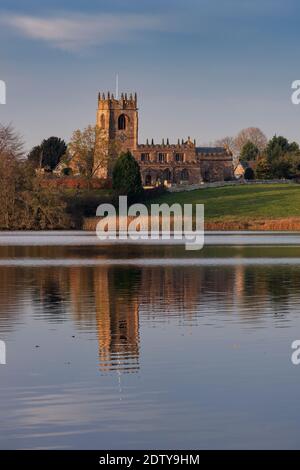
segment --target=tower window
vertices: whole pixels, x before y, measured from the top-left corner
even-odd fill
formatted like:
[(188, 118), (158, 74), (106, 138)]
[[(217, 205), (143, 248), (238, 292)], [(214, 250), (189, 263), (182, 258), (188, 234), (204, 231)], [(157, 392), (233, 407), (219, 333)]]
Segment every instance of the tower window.
[(118, 119), (118, 129), (121, 130), (125, 130), (126, 128), (126, 118), (125, 114), (121, 114)]
[(166, 153), (158, 153), (158, 162), (165, 162), (166, 160)]
[(144, 162), (149, 161), (149, 153), (141, 153), (141, 161)]
[(175, 153), (175, 161), (178, 162), (183, 162), (184, 160), (184, 154), (182, 153)]

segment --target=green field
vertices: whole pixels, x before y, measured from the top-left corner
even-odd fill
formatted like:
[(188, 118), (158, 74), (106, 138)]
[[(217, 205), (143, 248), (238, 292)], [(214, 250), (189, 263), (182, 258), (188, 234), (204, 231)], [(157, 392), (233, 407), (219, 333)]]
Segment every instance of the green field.
[(300, 184), (261, 184), (257, 185), (225, 186), (227, 187), (201, 189), (197, 190), (175, 193), (167, 193), (149, 202), (169, 203), (170, 204), (177, 202), (181, 204), (188, 203), (203, 203), (205, 206), (205, 217), (206, 221), (213, 221), (261, 219), (277, 219), (296, 218), (300, 217)]
[[(227, 186), (216, 188), (210, 188), (172, 193), (166, 192), (152, 199), (146, 199), (147, 207), (152, 203), (160, 204), (165, 203), (170, 205), (174, 203), (187, 204), (204, 204), (205, 210), (205, 229), (210, 230), (275, 230), (300, 231), (300, 184), (262, 184)], [(94, 216), (98, 203), (112, 201), (112, 195), (110, 191), (96, 192), (91, 199), (91, 194), (82, 195), (82, 198), (75, 198), (73, 213), (82, 212), (86, 215), (83, 226), (86, 230), (94, 230), (97, 222)]]

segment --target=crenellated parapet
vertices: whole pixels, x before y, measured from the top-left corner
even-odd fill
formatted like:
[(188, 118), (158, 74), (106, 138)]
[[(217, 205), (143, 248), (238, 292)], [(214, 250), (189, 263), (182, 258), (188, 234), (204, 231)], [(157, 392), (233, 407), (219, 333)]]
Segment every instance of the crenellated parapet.
[(121, 93), (120, 98), (114, 96), (114, 94), (108, 91), (107, 93), (101, 92), (98, 93), (98, 109), (110, 108), (111, 109), (137, 109), (137, 93)]
[(161, 143), (155, 143), (153, 138), (150, 142), (148, 138), (145, 144), (138, 144), (138, 149), (146, 149), (153, 150), (166, 149), (181, 150), (192, 149), (196, 150), (196, 141), (195, 139), (192, 141), (189, 136), (186, 141), (183, 139), (178, 139), (177, 143), (170, 143), (168, 138), (166, 139), (162, 139)]
[(172, 167), (184, 168), (188, 165), (197, 165), (196, 152), (196, 142), (191, 140), (189, 136), (187, 140), (179, 140), (174, 144), (169, 142), (169, 139), (162, 139), (161, 143), (156, 143), (152, 138), (150, 143), (148, 138), (145, 144), (139, 144), (134, 152), (135, 157), (141, 166), (155, 165), (159, 168), (165, 166), (166, 164)]
[(232, 160), (232, 154), (227, 148), (223, 147), (196, 147), (196, 152), (197, 158), (199, 161), (210, 160), (208, 161), (222, 160), (226, 161), (227, 160)]

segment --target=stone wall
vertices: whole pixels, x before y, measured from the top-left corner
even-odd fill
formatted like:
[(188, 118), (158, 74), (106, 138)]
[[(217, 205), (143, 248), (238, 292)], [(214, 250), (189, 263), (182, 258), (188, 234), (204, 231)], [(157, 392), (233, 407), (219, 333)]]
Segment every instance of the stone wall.
[(185, 186), (175, 186), (167, 188), (168, 192), (173, 192), (192, 191), (198, 189), (214, 188), (228, 186), (250, 185), (269, 184), (284, 184), (282, 183), (296, 184), (294, 180), (281, 179), (271, 180), (250, 180), (238, 179), (240, 180), (226, 181), (218, 181), (209, 183), (209, 182), (197, 184), (193, 184)]
[(234, 178), (234, 171), (232, 157), (225, 154), (208, 156), (207, 155), (203, 156), (200, 155), (198, 160), (200, 165), (202, 178), (204, 182), (224, 181), (229, 180)]

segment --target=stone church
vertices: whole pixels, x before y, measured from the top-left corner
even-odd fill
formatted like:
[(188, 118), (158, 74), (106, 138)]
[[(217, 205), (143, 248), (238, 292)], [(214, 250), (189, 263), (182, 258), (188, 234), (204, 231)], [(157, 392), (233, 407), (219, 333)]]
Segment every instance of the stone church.
[[(107, 95), (99, 93), (98, 97), (97, 124), (101, 130), (101, 133), (108, 143), (115, 142), (118, 147), (118, 152), (129, 151), (133, 154), (140, 167), (143, 186), (155, 186), (159, 184), (171, 185), (198, 184), (202, 182), (208, 182), (228, 180), (233, 178), (233, 167), (232, 154), (223, 147), (197, 147), (196, 142), (189, 139), (179, 141), (172, 145), (168, 139), (163, 139), (160, 144), (148, 141), (144, 144), (138, 144), (138, 118), (137, 95), (128, 95), (122, 93), (120, 99), (116, 99), (113, 94), (107, 93)], [(103, 169), (99, 169), (96, 176), (103, 177)]]

